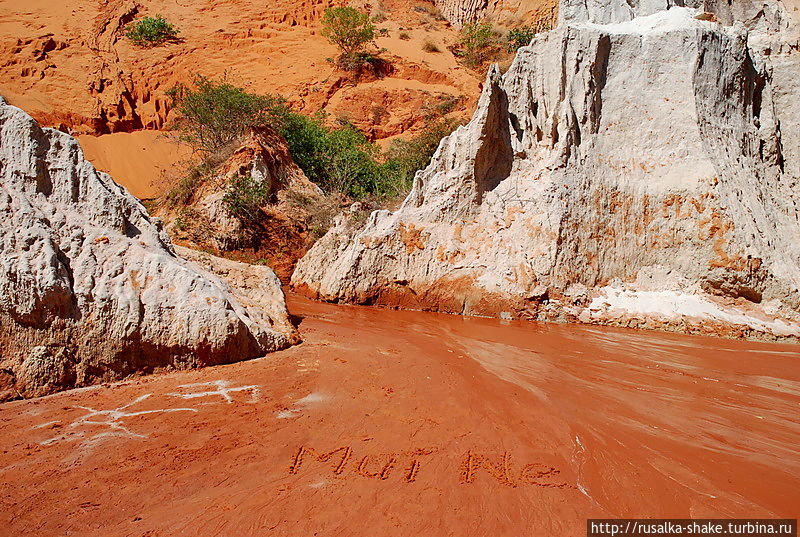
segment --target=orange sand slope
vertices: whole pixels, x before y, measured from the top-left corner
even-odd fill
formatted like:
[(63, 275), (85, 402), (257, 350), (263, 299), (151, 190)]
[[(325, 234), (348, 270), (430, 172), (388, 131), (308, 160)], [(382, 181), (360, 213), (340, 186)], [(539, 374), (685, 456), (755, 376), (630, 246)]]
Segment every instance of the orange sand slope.
[(100, 136), (83, 135), (77, 137), (88, 160), (94, 164), (97, 169), (111, 174), (115, 181), (124, 186), (135, 196), (140, 199), (154, 198), (161, 195), (181, 174), (184, 169), (183, 165), (192, 155), (188, 147), (170, 140), (157, 131), (138, 131), (130, 133), (117, 133)]
[(460, 535), (583, 535), (586, 517), (643, 516), (684, 517), (795, 517), (800, 500), (800, 422), (800, 347), (576, 326), (509, 322), (312, 303), (290, 296), (290, 310), (301, 317), (305, 344), (258, 360), (197, 371), (172, 373), (0, 405), (0, 525), (9, 535), (203, 535)]
[[(289, 0), (255, 2), (248, 0), (211, 0), (199, 2), (108, 0), (67, 0), (56, 5), (48, 0), (6, 0), (0, 3), (0, 91), (11, 103), (25, 109), (44, 125), (66, 127), (78, 133), (102, 133), (161, 128), (170, 118), (171, 101), (165, 93), (178, 82), (189, 82), (196, 74), (225, 79), (252, 92), (284, 94), (298, 110), (313, 112), (325, 107), (333, 116), (347, 116), (362, 129), (379, 138), (396, 135), (421, 126), (425, 112), (420, 105), (453, 95), (464, 95), (463, 108), (475, 102), (484, 75), (461, 67), (445, 47), (458, 37), (445, 23), (412, 8), (425, 2), (387, 2), (383, 11), (390, 18), (379, 25), (390, 32), (377, 40), (378, 46), (390, 49), (384, 56), (395, 69), (384, 82), (365, 88), (328, 62), (338, 51), (320, 35), (319, 17), (332, 2)], [(135, 48), (124, 35), (125, 26), (139, 17), (161, 13), (179, 27), (181, 41), (149, 49)], [(437, 54), (422, 51), (423, 43), (430, 39), (443, 50)], [(409, 31), (410, 41), (399, 40), (400, 31)]]

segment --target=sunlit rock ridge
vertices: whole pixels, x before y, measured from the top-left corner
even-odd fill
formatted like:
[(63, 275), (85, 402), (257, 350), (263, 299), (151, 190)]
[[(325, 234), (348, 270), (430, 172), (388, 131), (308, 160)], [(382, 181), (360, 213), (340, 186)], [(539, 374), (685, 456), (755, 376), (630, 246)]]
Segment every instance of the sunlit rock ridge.
[(508, 317), (555, 319), (764, 338), (797, 337), (800, 332), (800, 210), (800, 105), (798, 32), (788, 7), (778, 2), (691, 5), (668, 2), (566, 1), (560, 5), (560, 25), (523, 47), (506, 73), (490, 68), (478, 108), (470, 123), (443, 140), (429, 167), (417, 175), (412, 191), (397, 212), (377, 211), (360, 228), (343, 218), (299, 263), (293, 277), (294, 288), (323, 299)]
[(290, 345), (297, 337), (288, 317), (278, 278), (266, 267), (248, 268), (232, 262), (198, 260), (217, 267), (233, 281), (236, 271), (248, 273), (249, 288), (235, 289), (216, 276), (177, 255), (159, 221), (149, 217), (144, 207), (108, 175), (97, 171), (84, 157), (76, 140), (56, 130), (40, 128), (30, 116), (0, 99), (0, 399), (43, 395), (61, 389), (121, 378), (132, 373), (166, 367), (182, 368), (242, 360)]

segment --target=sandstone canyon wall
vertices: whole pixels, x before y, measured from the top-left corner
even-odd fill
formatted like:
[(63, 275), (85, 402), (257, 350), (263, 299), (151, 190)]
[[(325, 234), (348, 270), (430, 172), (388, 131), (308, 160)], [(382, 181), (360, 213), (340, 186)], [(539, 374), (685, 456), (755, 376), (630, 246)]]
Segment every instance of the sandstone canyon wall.
[(120, 378), (131, 373), (165, 367), (181, 368), (228, 362), (258, 356), (290, 345), (298, 338), (289, 320), (278, 278), (267, 267), (243, 267), (205, 260), (233, 279), (247, 280), (247, 285), (236, 291), (218, 277), (177, 255), (158, 219), (151, 219), (141, 204), (107, 175), (99, 172), (85, 159), (76, 140), (53, 129), (42, 129), (29, 115), (0, 101), (0, 398), (36, 396), (67, 388)]
[(477, 22), (486, 19), (508, 26), (514, 26), (520, 23), (528, 23), (540, 20), (554, 20), (558, 12), (558, 0), (436, 0), (435, 4), (442, 14), (450, 23), (459, 28), (466, 24)]
[(741, 336), (790, 337), (800, 336), (800, 184), (800, 107), (797, 75), (800, 71), (797, 25), (780, 3), (713, 3), (690, 8), (671, 1), (563, 1), (558, 29), (536, 37), (530, 46), (522, 48), (507, 73), (491, 68), (474, 119), (443, 140), (429, 167), (417, 175), (413, 189), (399, 210), (374, 212), (363, 228), (343, 218), (298, 264), (292, 284), (306, 294), (324, 299), (509, 317), (561, 319)]
[[(428, 15), (414, 11), (412, 7), (429, 3), (388, 0), (381, 13), (389, 19), (379, 24), (390, 32), (377, 38), (377, 45), (388, 50), (383, 56), (391, 65), (391, 73), (379, 80), (362, 79), (338, 70), (328, 59), (337, 56), (336, 48), (320, 35), (320, 17), (328, 7), (347, 4), (346, 0), (274, 0), (266, 3), (247, 0), (211, 0), (202, 3), (165, 0), (68, 0), (57, 4), (46, 0), (8, 0), (0, 3), (0, 93), (12, 104), (24, 109), (43, 125), (56, 127), (74, 134), (103, 134), (162, 128), (172, 120), (172, 99), (166, 94), (176, 83), (190, 84), (196, 74), (225, 80), (250, 92), (279, 94), (289, 98), (294, 110), (313, 113), (323, 109), (334, 115), (348, 117), (370, 136), (379, 139), (421, 129), (425, 122), (421, 105), (431, 102), (431, 96), (445, 98), (464, 96), (463, 109), (471, 108), (481, 80), (470, 70), (459, 65), (451, 54), (429, 54), (421, 49), (425, 40), (432, 40), (443, 47), (456, 36), (445, 22), (428, 20)], [(139, 18), (160, 14), (179, 28), (179, 40), (152, 48), (135, 47), (125, 36), (126, 27)], [(378, 8), (383, 2), (363, 2), (362, 8)], [(411, 35), (407, 42), (399, 38), (401, 32)]]

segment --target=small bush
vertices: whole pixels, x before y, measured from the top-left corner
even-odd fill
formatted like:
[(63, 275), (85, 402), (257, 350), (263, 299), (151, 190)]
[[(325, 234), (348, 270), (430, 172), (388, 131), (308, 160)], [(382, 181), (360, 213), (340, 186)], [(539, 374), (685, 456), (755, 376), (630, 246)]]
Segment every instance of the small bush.
[(499, 43), (499, 35), (493, 27), (488, 23), (472, 23), (464, 26), (461, 31), (460, 36), (458, 54), (463, 57), (465, 63), (471, 67), (477, 67), (490, 60), (495, 58), (500, 50)]
[(426, 118), (429, 121), (440, 118), (454, 111), (457, 107), (465, 98), (463, 95), (444, 95), (439, 98), (439, 101), (432, 105), (428, 105), (424, 107), (427, 111)]
[(351, 7), (336, 7), (326, 9), (322, 18), (322, 35), (339, 48), (340, 52), (338, 64), (347, 70), (351, 70), (370, 60), (367, 50), (368, 45), (373, 44), (378, 30), (371, 21), (369, 15)]
[(514, 52), (520, 47), (529, 45), (532, 39), (539, 33), (546, 32), (552, 29), (552, 19), (540, 19), (533, 25), (520, 26), (512, 29), (506, 34), (507, 48), (508, 52)]
[(378, 23), (386, 21), (388, 17), (386, 7), (379, 1), (375, 7), (372, 12), (372, 21)]
[(283, 129), (282, 133), (287, 140), (293, 158), (310, 179), (318, 184), (327, 192), (341, 192), (357, 199), (371, 193), (377, 193), (376, 176), (380, 173), (377, 159), (378, 149), (366, 139), (363, 134), (349, 124), (336, 128), (327, 127), (324, 123), (325, 116), (308, 117), (292, 113)]
[(316, 183), (327, 193), (341, 193), (356, 199), (361, 199), (368, 196), (391, 197), (403, 192), (404, 184), (402, 175), (395, 164), (384, 162), (377, 146), (369, 141), (359, 130), (345, 120), (340, 120), (336, 127), (326, 126), (327, 117), (322, 113), (311, 117), (289, 112), (280, 132), (287, 141), (293, 159), (304, 172), (309, 179)]
[[(364, 69), (369, 70), (379, 77), (382, 77), (391, 72), (392, 68), (390, 64), (385, 60), (377, 55), (367, 52), (350, 55), (340, 55), (336, 61), (336, 65), (340, 68), (347, 71), (355, 71), (359, 76)], [(378, 52), (384, 52), (383, 48)]]
[(258, 221), (262, 206), (268, 201), (270, 193), (269, 186), (262, 181), (258, 181), (254, 179), (249, 175), (243, 176), (237, 175), (230, 180), (228, 187), (222, 200), (230, 214), (244, 221), (254, 222)]
[(406, 32), (401, 32), (398, 37), (402, 40), (409, 40), (411, 39), (410, 35)]
[(426, 52), (432, 53), (436, 53), (440, 52), (440, 50), (437, 44), (430, 40), (426, 40), (423, 44), (422, 48)]
[(427, 15), (431, 16), (434, 20), (441, 21), (445, 20), (445, 18), (437, 7), (429, 5), (423, 4), (419, 4), (412, 7), (413, 10), (419, 13), (427, 14)]
[(176, 39), (179, 32), (175, 26), (170, 23), (159, 14), (154, 17), (145, 17), (133, 23), (125, 34), (135, 45), (143, 47), (153, 47), (168, 41)]
[(533, 26), (528, 25), (514, 28), (509, 31), (506, 37), (507, 43), (508, 43), (507, 48), (509, 52), (514, 52), (521, 47), (529, 45), (531, 41), (536, 34), (537, 33)]
[(380, 104), (373, 104), (370, 110), (371, 114), (371, 123), (374, 125), (378, 125), (386, 118), (390, 116), (388, 109), (384, 106)]
[(174, 221), (174, 228), (179, 231), (187, 231), (189, 228), (189, 223), (193, 216), (194, 211), (187, 207), (183, 207)]
[(189, 89), (184, 86), (178, 86), (167, 92), (172, 98), (179, 115), (175, 128), (182, 133), (180, 138), (196, 149), (208, 153), (215, 153), (241, 136), (250, 126), (275, 124), (280, 121), (279, 115), (285, 111), (284, 101), (276, 97), (251, 94), (226, 82), (215, 82), (199, 75), (194, 82), (195, 89)]

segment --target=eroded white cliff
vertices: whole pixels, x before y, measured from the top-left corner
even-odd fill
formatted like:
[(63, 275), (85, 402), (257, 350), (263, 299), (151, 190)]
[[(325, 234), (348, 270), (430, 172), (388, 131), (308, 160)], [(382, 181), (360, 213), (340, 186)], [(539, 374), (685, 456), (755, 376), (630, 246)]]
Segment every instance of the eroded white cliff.
[(520, 50), (507, 74), (491, 68), (473, 121), (443, 140), (429, 167), (418, 174), (412, 191), (398, 212), (375, 212), (363, 228), (353, 228), (344, 217), (299, 263), (292, 280), (296, 288), (318, 298), (511, 317), (554, 318), (738, 335), (777, 337), (800, 335), (800, 184), (800, 153), (796, 72), (800, 72), (797, 33), (781, 5), (772, 3), (743, 21), (729, 10), (716, 17), (701, 9), (664, 2), (564, 2), (561, 6), (561, 24)]
[(288, 319), (280, 282), (268, 268), (261, 271), (258, 304), (244, 302), (222, 279), (177, 256), (158, 219), (151, 219), (141, 204), (107, 174), (101, 173), (85, 160), (76, 140), (54, 129), (42, 129), (25, 112), (0, 101), (0, 347), (0, 398), (41, 395), (60, 389), (119, 378), (137, 371), (149, 371), (164, 367), (188, 367), (229, 362), (258, 356), (290, 345), (298, 337)]

